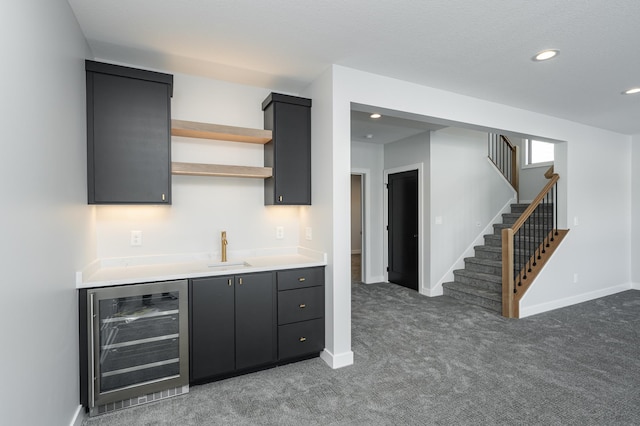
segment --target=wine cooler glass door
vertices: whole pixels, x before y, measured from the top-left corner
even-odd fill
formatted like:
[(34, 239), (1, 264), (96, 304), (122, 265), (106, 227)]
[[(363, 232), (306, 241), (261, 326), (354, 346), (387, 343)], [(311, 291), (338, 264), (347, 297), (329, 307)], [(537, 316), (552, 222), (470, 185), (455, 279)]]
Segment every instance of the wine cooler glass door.
[(175, 386), (188, 383), (187, 328), (187, 281), (174, 281), (169, 282), (144, 284), (97, 290), (93, 296), (93, 332), (94, 397), (95, 405), (116, 401)]

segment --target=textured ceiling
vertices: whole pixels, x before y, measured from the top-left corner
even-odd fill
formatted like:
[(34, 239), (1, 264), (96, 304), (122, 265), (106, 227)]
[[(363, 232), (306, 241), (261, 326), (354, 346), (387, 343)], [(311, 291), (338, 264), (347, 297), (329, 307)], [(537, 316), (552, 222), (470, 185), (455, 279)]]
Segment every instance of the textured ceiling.
[[(175, 72), (194, 74), (297, 93), (332, 64), (336, 64), (501, 103), (627, 134), (640, 134), (640, 95), (621, 96), (623, 90), (640, 84), (640, 0), (351, 0), (345, 1), (271, 0), (68, 0), (96, 58)], [(560, 49), (560, 56), (550, 61), (537, 64), (530, 59), (534, 54), (546, 48)]]

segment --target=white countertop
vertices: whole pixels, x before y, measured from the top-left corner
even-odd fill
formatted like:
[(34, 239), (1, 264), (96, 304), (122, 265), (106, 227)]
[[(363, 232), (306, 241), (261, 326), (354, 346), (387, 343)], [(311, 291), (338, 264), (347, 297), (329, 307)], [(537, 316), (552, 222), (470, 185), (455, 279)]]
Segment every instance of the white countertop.
[(273, 250), (264, 250), (230, 254), (228, 262), (223, 263), (218, 260), (212, 260), (212, 256), (206, 255), (182, 255), (152, 256), (137, 258), (125, 258), (97, 260), (83, 270), (77, 273), (76, 288), (90, 288), (139, 283), (224, 275), (230, 275), (266, 271), (322, 266), (326, 265), (326, 254), (301, 248)]

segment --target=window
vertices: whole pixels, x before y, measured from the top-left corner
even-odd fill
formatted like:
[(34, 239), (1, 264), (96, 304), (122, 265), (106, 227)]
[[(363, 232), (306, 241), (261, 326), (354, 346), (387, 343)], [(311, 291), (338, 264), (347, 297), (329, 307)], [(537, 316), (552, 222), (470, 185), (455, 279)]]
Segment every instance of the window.
[(530, 139), (526, 139), (525, 160), (525, 165), (545, 165), (554, 162), (554, 145), (553, 143)]

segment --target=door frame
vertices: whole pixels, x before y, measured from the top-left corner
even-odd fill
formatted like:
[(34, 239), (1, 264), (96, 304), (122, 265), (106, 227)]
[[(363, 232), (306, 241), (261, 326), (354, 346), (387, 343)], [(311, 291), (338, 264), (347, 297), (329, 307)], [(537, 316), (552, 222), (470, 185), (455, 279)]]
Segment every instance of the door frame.
[[(362, 228), (361, 243), (361, 282), (366, 284), (371, 282), (371, 273), (369, 268), (371, 255), (370, 244), (371, 239), (369, 233), (369, 224), (371, 208), (370, 203), (370, 186), (371, 170), (369, 169), (351, 168), (351, 175), (359, 175), (361, 178), (361, 224)], [(352, 253), (350, 249), (348, 253)]]
[[(408, 171), (417, 170), (418, 174), (418, 272), (418, 290), (419, 294), (428, 295), (424, 285), (424, 260), (423, 256), (424, 252), (424, 200), (423, 175), (424, 163), (420, 163), (412, 164), (383, 170), (384, 177), (383, 204), (383, 254), (387, 267), (389, 258), (388, 247), (389, 241), (387, 228), (388, 224), (388, 192), (387, 188), (388, 182), (388, 175)], [(383, 268), (385, 281), (388, 282), (388, 272), (386, 266)]]

